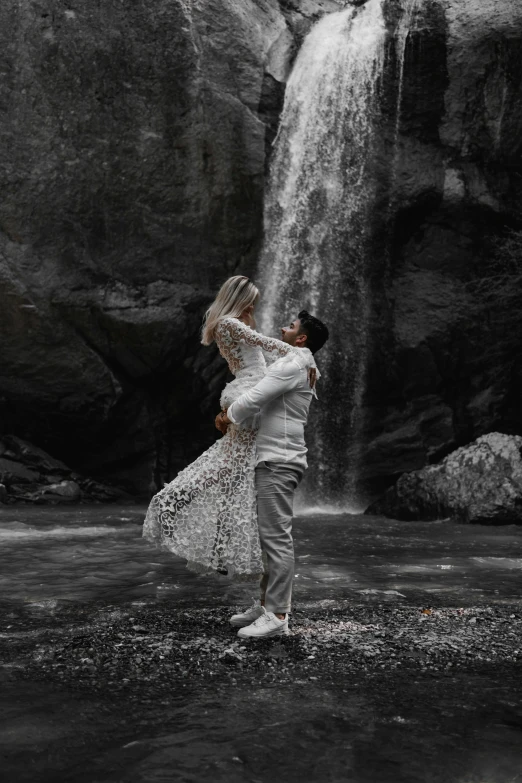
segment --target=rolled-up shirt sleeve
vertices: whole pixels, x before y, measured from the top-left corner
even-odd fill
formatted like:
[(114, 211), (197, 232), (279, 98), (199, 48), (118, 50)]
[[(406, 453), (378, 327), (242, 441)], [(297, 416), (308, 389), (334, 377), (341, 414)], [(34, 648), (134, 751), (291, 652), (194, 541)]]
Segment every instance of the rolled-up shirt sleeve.
[(277, 362), (269, 368), (265, 377), (247, 392), (242, 395), (228, 408), (227, 415), (232, 423), (239, 424), (258, 413), (261, 408), (278, 397), (296, 388), (299, 383), (301, 371), (303, 371), (297, 363), (288, 358)]

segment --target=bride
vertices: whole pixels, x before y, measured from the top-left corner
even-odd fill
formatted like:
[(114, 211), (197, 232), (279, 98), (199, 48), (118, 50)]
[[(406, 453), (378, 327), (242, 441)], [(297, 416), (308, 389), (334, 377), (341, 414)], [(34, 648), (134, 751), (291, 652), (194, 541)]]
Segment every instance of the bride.
[[(143, 536), (150, 541), (161, 544), (174, 554), (186, 558), (190, 569), (201, 572), (216, 572), (229, 575), (237, 579), (255, 579), (264, 572), (257, 523), (255, 483), (257, 416), (239, 425), (230, 425), (225, 435), (178, 475), (152, 498), (144, 521)], [(316, 366), (311, 352), (303, 348), (295, 348), (279, 340), (267, 337), (255, 331), (254, 310), (259, 298), (259, 290), (246, 276), (233, 276), (225, 282), (205, 316), (202, 331), (202, 343), (209, 346), (214, 340), (235, 378), (225, 386), (220, 399), (221, 408), (225, 410), (242, 394), (256, 384), (265, 374), (267, 361), (273, 361), (296, 350), (312, 369), (310, 383), (314, 384)]]

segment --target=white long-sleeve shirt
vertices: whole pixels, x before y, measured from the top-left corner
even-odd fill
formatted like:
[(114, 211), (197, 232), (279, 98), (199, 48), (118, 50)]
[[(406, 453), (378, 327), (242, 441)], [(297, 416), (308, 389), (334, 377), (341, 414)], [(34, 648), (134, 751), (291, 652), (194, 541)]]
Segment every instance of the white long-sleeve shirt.
[(300, 469), (305, 469), (307, 465), (304, 430), (313, 393), (309, 386), (306, 356), (293, 353), (279, 359), (270, 366), (265, 376), (253, 387), (242, 395), (228, 408), (227, 415), (231, 422), (238, 424), (260, 413), (257, 442), (257, 463), (264, 462), (290, 463)]

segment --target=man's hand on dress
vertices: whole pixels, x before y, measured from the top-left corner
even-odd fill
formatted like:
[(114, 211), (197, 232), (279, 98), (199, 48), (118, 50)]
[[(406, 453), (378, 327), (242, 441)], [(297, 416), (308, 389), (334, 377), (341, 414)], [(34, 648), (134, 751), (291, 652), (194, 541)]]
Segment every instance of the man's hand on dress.
[(231, 422), (227, 415), (227, 410), (219, 412), (215, 419), (215, 425), (218, 430), (224, 435), (225, 435)]
[(311, 389), (314, 389), (316, 382), (316, 368), (314, 367), (309, 367), (308, 370), (308, 376), (309, 384)]

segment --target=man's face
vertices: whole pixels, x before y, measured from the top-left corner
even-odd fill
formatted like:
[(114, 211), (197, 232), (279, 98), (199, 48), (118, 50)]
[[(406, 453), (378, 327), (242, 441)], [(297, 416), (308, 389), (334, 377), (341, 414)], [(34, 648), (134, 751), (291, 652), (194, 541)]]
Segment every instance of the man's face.
[(300, 320), (297, 318), (291, 322), (289, 326), (283, 327), (281, 328), (283, 342), (293, 346), (304, 347), (306, 342), (306, 334), (299, 334), (300, 326)]

